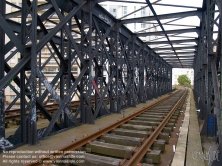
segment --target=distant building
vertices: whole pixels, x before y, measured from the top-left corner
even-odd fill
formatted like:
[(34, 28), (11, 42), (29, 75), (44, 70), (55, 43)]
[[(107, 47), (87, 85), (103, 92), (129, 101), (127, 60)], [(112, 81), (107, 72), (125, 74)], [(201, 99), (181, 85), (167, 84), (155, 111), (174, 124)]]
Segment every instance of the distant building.
[[(52, 48), (49, 44), (47, 48), (46, 45), (40, 52), (38, 56), (41, 54), (41, 61), (40, 59), (41, 66), (45, 66), (40, 70), (43, 72), (49, 83), (51, 83), (51, 82), (59, 71), (59, 67), (60, 61), (58, 57), (56, 56), (52, 56)], [(20, 102), (20, 95), (16, 94), (15, 90), (19, 92), (20, 92), (20, 87), (16, 85), (12, 78), (11, 82), (11, 86), (7, 86), (5, 89), (5, 99), (7, 104), (9, 104), (15, 100), (16, 100), (16, 104)], [(7, 57), (16, 52), (14, 56), (12, 56), (8, 62), (8, 65), (13, 68), (19, 61), (21, 57), (20, 53), (16, 51), (16, 48), (14, 48), (5, 56)], [(72, 66), (71, 70), (72, 74), (76, 77), (79, 75), (80, 71), (79, 67), (77, 66), (77, 62), (72, 62)], [(11, 5), (6, 5), (6, 14), (18, 11), (19, 9), (15, 7), (9, 6)], [(43, 84), (42, 82), (41, 86), (41, 89), (39, 89), (39, 84), (38, 86), (39, 81), (37, 81), (37, 90), (40, 96), (44, 92), (46, 88)], [(22, 7), (22, 0), (7, 0), (10, 2), (15, 5), (19, 7)], [(53, 28), (56, 25), (49, 22), (44, 22), (46, 28), (49, 29)], [(21, 22), (21, 16), (16, 16), (12, 18), (10, 18), (10, 19), (17, 22)], [(60, 92), (60, 87), (58, 81), (55, 86), (57, 94), (61, 93)], [(51, 16), (51, 19), (54, 19), (54, 21), (58, 22), (58, 18), (55, 14)], [(48, 102), (54, 102), (54, 99), (50, 96), (48, 96)], [(43, 4), (47, 2), (44, 0), (38, 0), (38, 4)], [(32, 71), (26, 71), (26, 76), (30, 76), (31, 72)], [(74, 100), (79, 100), (78, 96), (76, 94), (73, 99)], [(6, 43), (10, 41), (6, 34)], [(44, 10), (37, 13), (40, 14), (44, 11)]]
[[(110, 2), (105, 2), (99, 3), (99, 4), (115, 17), (118, 19), (129, 19), (133, 18), (150, 16), (152, 12), (151, 11), (147, 5), (145, 4), (130, 3), (114, 2), (108, 1)], [(156, 26), (154, 26), (154, 24), (147, 22), (143, 22), (145, 23), (136, 23), (126, 24), (125, 26), (133, 32), (135, 33), (146, 32), (152, 32), (157, 30)], [(141, 40), (148, 41), (153, 39), (157, 37), (155, 36), (149, 36), (145, 37), (141, 37), (140, 36)], [(131, 14), (129, 14), (133, 12), (135, 13)], [(135, 11), (137, 12), (134, 12)]]
[(177, 80), (179, 76), (184, 74), (187, 75), (187, 76), (190, 80), (191, 81), (191, 85), (195, 84), (194, 83), (194, 70), (189, 68), (175, 68), (173, 69), (172, 80), (172, 85), (178, 85), (178, 81)]

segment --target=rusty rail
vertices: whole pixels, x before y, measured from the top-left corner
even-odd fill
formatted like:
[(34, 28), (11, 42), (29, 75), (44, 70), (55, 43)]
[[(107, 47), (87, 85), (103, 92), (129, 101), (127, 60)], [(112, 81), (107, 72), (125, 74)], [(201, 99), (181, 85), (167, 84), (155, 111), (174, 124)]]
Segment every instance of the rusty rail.
[[(112, 124), (99, 130), (99, 131), (93, 133), (70, 144), (58, 150), (59, 151), (73, 151), (92, 141), (97, 138), (109, 132), (114, 129), (130, 120), (148, 110), (156, 106), (164, 101), (168, 99), (180, 91), (177, 91), (149, 106), (144, 108), (139, 111)], [(38, 159), (38, 161), (28, 164), (26, 165), (29, 166), (34, 166), (41, 165), (41, 163), (43, 163), (44, 160), (49, 160), (49, 157), (53, 155), (58, 156), (60, 155), (61, 157), (70, 153), (61, 154), (59, 153), (52, 153), (45, 156), (49, 156), (45, 158)], [(52, 160), (56, 160), (55, 157), (54, 159), (50, 159)], [(39, 161), (40, 161), (42, 162), (38, 162)]]
[[(13, 119), (20, 118), (20, 109), (15, 109), (11, 110), (6, 110), (5, 113), (5, 120), (8, 120)], [(51, 112), (56, 112), (58, 108), (59, 104), (57, 103), (52, 104), (44, 105), (44, 106), (48, 112), (53, 113)], [(80, 101), (72, 101), (71, 104), (71, 108), (76, 107), (76, 108), (80, 105)], [(93, 99), (91, 100), (92, 104), (95, 104), (95, 100)], [(37, 114), (41, 113), (38, 109)], [(107, 98), (107, 97), (105, 97), (104, 99), (106, 102)], [(16, 113), (17, 114), (12, 114), (12, 113)], [(28, 115), (28, 113), (25, 114)]]
[(130, 159), (124, 166), (136, 166), (141, 160), (155, 141), (163, 129), (166, 124), (167, 124), (169, 120), (180, 104), (183, 100), (184, 98), (187, 94), (187, 89), (173, 108), (172, 108), (170, 112), (159, 125), (150, 136), (146, 139), (142, 145)]

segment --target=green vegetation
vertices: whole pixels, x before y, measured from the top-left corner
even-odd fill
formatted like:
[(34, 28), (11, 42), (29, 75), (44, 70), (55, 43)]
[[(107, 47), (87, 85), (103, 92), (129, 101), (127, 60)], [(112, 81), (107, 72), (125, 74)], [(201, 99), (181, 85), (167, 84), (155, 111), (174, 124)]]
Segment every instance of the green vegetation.
[(189, 78), (188, 79), (187, 75), (183, 74), (184, 75), (180, 75), (177, 80), (178, 80), (179, 85), (189, 87), (191, 87), (191, 82)]

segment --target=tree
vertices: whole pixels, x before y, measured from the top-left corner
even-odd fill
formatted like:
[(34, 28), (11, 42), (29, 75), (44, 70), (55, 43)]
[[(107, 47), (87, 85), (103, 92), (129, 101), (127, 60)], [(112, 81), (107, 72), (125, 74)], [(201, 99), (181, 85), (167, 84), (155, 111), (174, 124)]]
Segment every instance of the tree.
[(179, 85), (186, 86), (187, 87), (191, 87), (191, 82), (189, 78), (188, 79), (187, 75), (183, 74), (184, 75), (180, 75), (177, 80), (178, 80)]

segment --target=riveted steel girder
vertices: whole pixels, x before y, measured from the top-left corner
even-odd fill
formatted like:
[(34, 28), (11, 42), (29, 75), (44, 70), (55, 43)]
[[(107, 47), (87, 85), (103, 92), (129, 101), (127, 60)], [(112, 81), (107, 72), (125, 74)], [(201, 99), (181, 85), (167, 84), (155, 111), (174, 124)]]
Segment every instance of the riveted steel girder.
[[(194, 62), (194, 92), (198, 107), (200, 110), (199, 118), (204, 119), (205, 121), (204, 125), (201, 132), (202, 135), (216, 136), (219, 143), (221, 144), (222, 137), (221, 136), (221, 104), (220, 100), (221, 96), (221, 93), (218, 86), (221, 82), (221, 79), (217, 76), (221, 76), (219, 63), (221, 63), (221, 10), (220, 12), (221, 6), (221, 1), (211, 0), (213, 1), (204, 1), (203, 6), (202, 21), (200, 26), (201, 30), (200, 31), (200, 35), (198, 43), (197, 52)], [(209, 128), (209, 119), (210, 117), (214, 119), (214, 124), (213, 128)], [(215, 8), (219, 8), (219, 12), (217, 9)]]
[[(120, 113), (124, 108), (133, 106), (164, 94), (172, 90), (172, 66), (181, 64), (183, 66), (191, 66), (193, 61), (188, 55), (192, 53), (195, 58), (196, 64), (203, 47), (195, 46), (161, 47), (152, 49), (147, 45), (163, 44), (167, 44), (204, 43), (204, 38), (177, 40), (170, 40), (168, 35), (190, 32), (196, 32), (199, 36), (206, 32), (199, 28), (195, 28), (175, 30), (144, 33), (133, 33), (123, 24), (128, 23), (132, 23), (152, 21), (168, 19), (178, 19), (193, 16), (198, 16), (201, 20), (203, 12), (200, 10), (161, 15), (154, 14), (153, 16), (122, 20), (118, 20), (100, 6), (96, 0), (85, 1), (75, 0), (70, 1), (46, 0), (44, 4), (37, 5), (38, 0), (28, 1), (22, 1), (22, 7), (17, 6), (8, 2), (6, 3), (17, 9), (15, 12), (5, 14), (5, 0), (0, 2), (0, 34), (1, 38), (0, 43), (1, 62), (0, 69), (0, 99), (1, 104), (0, 109), (0, 116), (3, 117), (0, 122), (1, 127), (0, 135), (5, 137), (4, 119), (4, 92), (5, 88), (11, 88), (17, 96), (9, 105), (8, 110), (20, 97), (20, 114), (21, 124), (14, 136), (9, 138), (13, 144), (28, 143), (33, 144), (37, 144), (39, 139), (47, 137), (51, 134), (70, 127), (84, 123), (93, 123), (99, 117), (115, 113)], [(153, 41), (143, 42), (138, 36), (148, 36), (151, 35), (165, 35), (168, 41)], [(40, 112), (49, 122), (45, 128), (38, 129), (37, 122), (37, 112)], [(58, 106), (53, 114), (50, 113), (46, 105), (44, 105), (53, 100)], [(184, 56), (178, 56), (176, 61), (173, 60), (176, 58), (169, 53), (162, 52), (158, 54), (155, 50), (162, 51), (172, 50), (176, 56), (180, 54)], [(16, 55), (21, 59), (12, 67), (9, 62)], [(80, 100), (73, 110), (72, 104), (74, 100)], [(21, 21), (12, 21), (13, 18), (21, 17)], [(9, 41), (5, 42), (4, 37), (6, 33)], [(20, 89), (13, 87), (15, 86), (20, 87)], [(56, 71), (52, 66), (56, 66)], [(199, 78), (203, 79), (203, 75)]]

